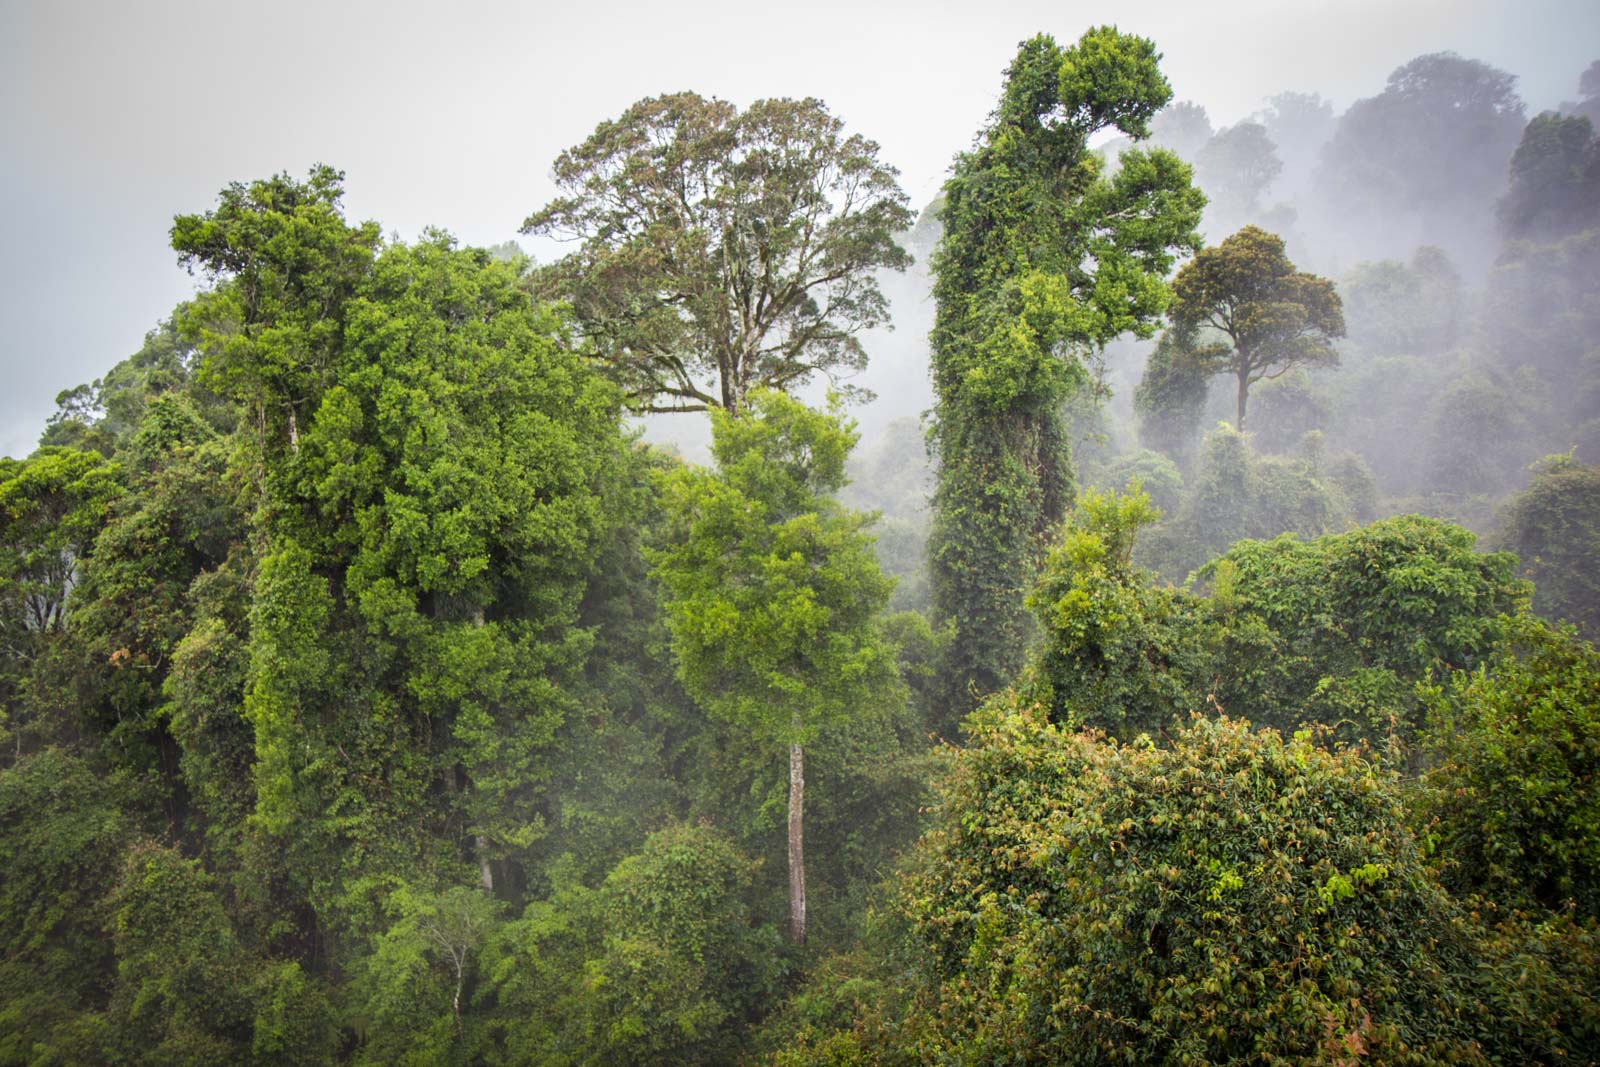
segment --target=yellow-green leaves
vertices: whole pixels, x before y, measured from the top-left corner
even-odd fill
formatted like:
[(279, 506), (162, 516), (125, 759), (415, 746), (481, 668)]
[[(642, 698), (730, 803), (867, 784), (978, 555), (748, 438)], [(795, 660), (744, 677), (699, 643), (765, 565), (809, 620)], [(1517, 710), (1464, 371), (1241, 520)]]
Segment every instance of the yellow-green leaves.
[(841, 509), (829, 494), (843, 481), (843, 463), (855, 436), (838, 415), (817, 412), (778, 392), (752, 392), (749, 412), (743, 417), (714, 413), (716, 472), (683, 467), (662, 478), (663, 504), (669, 523), (664, 542), (654, 555), (655, 575), (667, 589), (666, 607), (681, 679), (710, 712), (746, 725), (765, 738), (793, 743), (805, 742), (828, 719), (873, 712), (882, 702), (900, 698), (893, 655), (877, 628), (891, 586), (877, 565), (865, 529), (871, 517)]
[(1171, 99), (1172, 89), (1157, 67), (1161, 57), (1151, 40), (1121, 33), (1114, 27), (1101, 26), (1085, 33), (1074, 48), (1067, 49), (1062, 56), (1058, 74), (1059, 101), (1073, 125), (1085, 135), (1112, 125), (1136, 139), (1147, 135), (1149, 119)]
[(1199, 722), (1169, 731), (1166, 747), (1120, 746), (1097, 735), (1048, 725), (1036, 709), (1007, 696), (972, 717), (971, 744), (956, 755), (935, 830), (923, 839), (901, 903), (923, 946), (900, 1039), (915, 1041), (922, 1062), (1129, 1063), (1317, 1062), (1328, 1030), (1360, 1029), (1375, 1061), (1486, 1063), (1477, 1041), (1476, 947), (1460, 913), (1433, 881), (1404, 825), (1398, 786), (1353, 752), (1336, 754), (1231, 721)]

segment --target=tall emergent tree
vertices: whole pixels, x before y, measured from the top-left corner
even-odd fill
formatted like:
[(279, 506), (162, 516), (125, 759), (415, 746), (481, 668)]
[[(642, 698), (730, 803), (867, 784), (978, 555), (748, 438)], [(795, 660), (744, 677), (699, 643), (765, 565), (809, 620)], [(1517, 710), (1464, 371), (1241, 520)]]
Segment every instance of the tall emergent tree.
[(216, 284), (180, 310), (178, 324), (182, 337), (203, 352), (198, 373), (207, 386), (239, 405), (247, 443), (256, 454), (255, 490), (263, 494), (267, 473), (282, 471), (281, 457), (298, 452), (300, 435), (330, 382), (341, 355), (346, 308), (370, 270), (380, 239), (376, 222), (347, 225), (341, 210), (343, 172), (318, 164), (303, 183), (285, 174), (223, 189), (214, 211), (175, 217), (171, 233), (172, 245), (186, 269), (200, 268)]
[(578, 251), (532, 276), (538, 294), (571, 302), (587, 338), (627, 391), (636, 411), (697, 411), (717, 406), (738, 413), (752, 387), (787, 389), (817, 375), (860, 370), (867, 359), (856, 334), (888, 321), (887, 306), (873, 272), (880, 268), (905, 269), (911, 258), (892, 239), (914, 221), (894, 168), (879, 162), (876, 143), (845, 131), (819, 100), (760, 100), (742, 113), (729, 103), (687, 92), (642, 100), (556, 160), (554, 177), (564, 195), (528, 217), (522, 231), (581, 240)]
[(1128, 151), (1111, 178), (1086, 142), (1109, 126), (1142, 140), (1152, 116), (1172, 98), (1152, 42), (1107, 28), (1094, 29), (1066, 49), (1044, 34), (1025, 42), (1008, 70), (1001, 102), (975, 150), (959, 157), (945, 189), (944, 234), (935, 259), (937, 312), (931, 359), (938, 413), (931, 444), (941, 464), (929, 548), (935, 614), (956, 628), (945, 674), (946, 698), (953, 707), (1001, 686), (1021, 663), (1028, 620), (1023, 606), (1046, 536), (1070, 503), (1074, 484), (1061, 408), (1065, 400), (1089, 382), (1084, 360), (1123, 332), (1149, 337), (1171, 296), (1164, 279), (1177, 251), (1195, 249), (1204, 196), (1191, 185), (1191, 169), (1169, 150)]
[(832, 496), (845, 482), (845, 460), (857, 437), (836, 413), (819, 413), (776, 391), (755, 390), (744, 418), (723, 410), (712, 410), (716, 472), (683, 466), (664, 478), (664, 504), (669, 524), (663, 547), (656, 553), (654, 573), (665, 587), (665, 605), (681, 679), (709, 713), (788, 746), (790, 762), (788, 841), (791, 935), (797, 943), (805, 939), (806, 909), (803, 846), (804, 746), (826, 723), (901, 699), (894, 651), (882, 638), (878, 624), (893, 584), (881, 572), (865, 529), (872, 517), (841, 508)]
[(1237, 380), (1237, 429), (1244, 430), (1249, 387), (1262, 379), (1275, 379), (1295, 368), (1337, 366), (1339, 357), (1331, 342), (1345, 333), (1342, 305), (1332, 281), (1297, 270), (1285, 253), (1282, 238), (1248, 225), (1216, 246), (1199, 252), (1174, 278), (1173, 319), (1183, 329), (1210, 328), (1227, 340), (1195, 347), (1194, 356), (1211, 374), (1232, 374)]

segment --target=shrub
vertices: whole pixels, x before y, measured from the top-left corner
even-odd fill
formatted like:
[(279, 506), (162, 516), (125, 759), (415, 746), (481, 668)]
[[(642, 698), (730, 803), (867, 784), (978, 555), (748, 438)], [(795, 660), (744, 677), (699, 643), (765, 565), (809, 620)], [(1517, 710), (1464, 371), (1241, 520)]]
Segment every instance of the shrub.
[(1594, 769), (1600, 765), (1600, 654), (1571, 628), (1555, 628), (1526, 615), (1510, 620), (1506, 643), (1490, 663), (1452, 677), (1448, 684), (1431, 691), (1428, 748), (1433, 764), (1425, 776), (1417, 812), (1436, 839), (1446, 883), (1454, 888), (1484, 893), (1504, 902), (1555, 906), (1572, 899), (1581, 914), (1600, 918), (1600, 784)]
[(908, 915), (928, 948), (927, 991), (900, 1038), (922, 1062), (1017, 1063), (1385, 1062), (1398, 1063), (1486, 1062), (1472, 1034), (1483, 1009), (1470, 981), (1473, 931), (1431, 876), (1407, 828), (1397, 787), (1354, 750), (1337, 753), (1228, 720), (1198, 721), (1176, 732), (1171, 748), (1122, 747), (1095, 734), (1066, 732), (1033, 710), (1002, 700), (974, 716), (972, 746), (957, 757), (938, 828), (926, 838), (904, 899)]

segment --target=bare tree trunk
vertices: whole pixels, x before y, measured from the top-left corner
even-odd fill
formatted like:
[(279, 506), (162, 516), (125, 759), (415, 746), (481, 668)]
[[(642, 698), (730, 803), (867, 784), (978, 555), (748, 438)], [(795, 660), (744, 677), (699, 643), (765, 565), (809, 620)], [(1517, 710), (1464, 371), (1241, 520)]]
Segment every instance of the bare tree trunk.
[(488, 844), (486, 836), (478, 833), (475, 837), (475, 846), (478, 856), (480, 867), (480, 883), (483, 890), (492, 896), (494, 889), (494, 882), (488, 854)]
[(803, 809), (804, 787), (803, 752), (800, 744), (792, 743), (790, 747), (790, 783), (788, 817), (788, 850), (790, 905), (790, 935), (794, 943), (803, 945), (806, 935), (806, 893), (803, 848)]
[(1238, 379), (1237, 404), (1237, 417), (1236, 428), (1240, 433), (1244, 432), (1249, 380), (1247, 374), (1239, 374)]
[[(492, 896), (494, 889), (493, 875), (488, 854), (488, 843), (486, 835), (480, 833), (475, 836), (475, 846), (480, 866), (480, 883), (484, 892)], [(485, 624), (484, 608), (480, 605), (473, 612), (472, 621), (474, 628), (482, 628)]]

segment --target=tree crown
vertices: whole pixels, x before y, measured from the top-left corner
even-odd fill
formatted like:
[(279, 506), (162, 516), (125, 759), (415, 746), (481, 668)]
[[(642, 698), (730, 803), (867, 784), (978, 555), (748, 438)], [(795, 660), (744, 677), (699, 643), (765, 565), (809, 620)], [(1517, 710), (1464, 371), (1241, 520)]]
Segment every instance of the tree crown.
[(1202, 346), (1199, 350), (1217, 370), (1246, 375), (1250, 381), (1277, 376), (1296, 366), (1332, 366), (1339, 361), (1331, 342), (1345, 333), (1341, 301), (1331, 280), (1297, 270), (1285, 253), (1283, 239), (1254, 226), (1247, 226), (1218, 245), (1201, 251), (1174, 278), (1173, 320), (1183, 329), (1209, 327), (1229, 339), (1226, 345)]
[(893, 239), (914, 221), (895, 169), (879, 161), (877, 143), (845, 132), (843, 123), (816, 99), (758, 101), (742, 112), (726, 101), (680, 93), (642, 100), (557, 158), (553, 175), (564, 195), (527, 217), (522, 232), (557, 235), (582, 242), (577, 252), (533, 274), (532, 285), (541, 294), (571, 301), (585, 335), (643, 411), (739, 410), (753, 387), (782, 389), (862, 369), (867, 356), (856, 334), (888, 322), (887, 304), (872, 271), (906, 268), (911, 258)]

